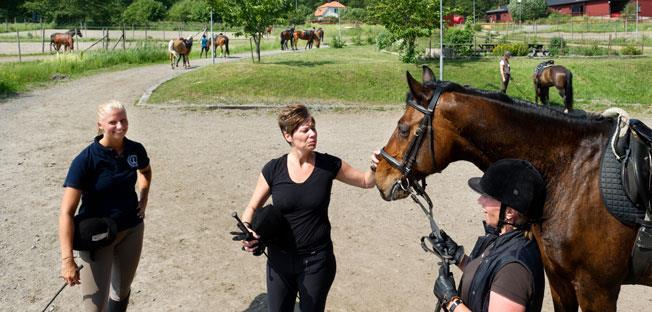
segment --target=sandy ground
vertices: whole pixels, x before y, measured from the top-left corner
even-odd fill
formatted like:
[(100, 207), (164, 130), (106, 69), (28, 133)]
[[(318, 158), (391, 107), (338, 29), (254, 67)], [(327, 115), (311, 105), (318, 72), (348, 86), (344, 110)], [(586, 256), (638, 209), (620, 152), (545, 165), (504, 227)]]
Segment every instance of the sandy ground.
[[(63, 283), (59, 276), (60, 258), (57, 233), (57, 221), (63, 181), (71, 161), (91, 140), (95, 133), (95, 106), (112, 98), (127, 103), (130, 120), (129, 138), (143, 143), (150, 155), (154, 177), (147, 214), (144, 248), (138, 273), (132, 286), (131, 307), (133, 311), (265, 311), (264, 258), (245, 254), (227, 233), (236, 228), (230, 212), (241, 212), (249, 198), (260, 170), (265, 162), (286, 152), (288, 147), (279, 134), (275, 121), (275, 111), (264, 110), (194, 111), (179, 109), (160, 109), (132, 105), (148, 87), (172, 74), (167, 65), (154, 65), (98, 75), (65, 82), (0, 103), (0, 264), (0, 311), (40, 311)], [(429, 232), (428, 223), (416, 206), (409, 201), (383, 202), (376, 189), (362, 190), (335, 182), (330, 210), (338, 272), (328, 300), (328, 311), (432, 311), (435, 303), (432, 287), (437, 271), (436, 258), (420, 250), (419, 237)], [(371, 151), (384, 145), (401, 112), (402, 105), (397, 104), (397, 109), (383, 112), (314, 111), (320, 136), (318, 149), (339, 156), (357, 168), (366, 168)], [(482, 229), (480, 222), (482, 215), (475, 201), (476, 195), (466, 187), (466, 180), (481, 173), (469, 163), (454, 163), (442, 174), (429, 178), (429, 191), (435, 204), (437, 221), (459, 242), (470, 248)], [(619, 306), (621, 311), (645, 311), (652, 303), (652, 287), (626, 286), (621, 293)], [(79, 311), (81, 298), (79, 287), (65, 289), (54, 303), (53, 311)], [(551, 299), (547, 290), (544, 311), (552, 311)]]

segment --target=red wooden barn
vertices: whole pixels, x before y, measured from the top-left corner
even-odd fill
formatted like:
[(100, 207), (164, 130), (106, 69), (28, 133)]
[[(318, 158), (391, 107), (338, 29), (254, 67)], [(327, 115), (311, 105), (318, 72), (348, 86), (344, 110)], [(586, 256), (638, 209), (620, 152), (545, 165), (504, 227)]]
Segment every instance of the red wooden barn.
[[(549, 11), (567, 15), (580, 16), (610, 16), (614, 17), (620, 15), (627, 3), (631, 2), (635, 3), (637, 0), (546, 0)], [(506, 6), (497, 9), (491, 10), (486, 12), (488, 21), (493, 22), (498, 22), (513, 21)], [(638, 16), (647, 17), (652, 17), (652, 0), (638, 0), (640, 10)]]

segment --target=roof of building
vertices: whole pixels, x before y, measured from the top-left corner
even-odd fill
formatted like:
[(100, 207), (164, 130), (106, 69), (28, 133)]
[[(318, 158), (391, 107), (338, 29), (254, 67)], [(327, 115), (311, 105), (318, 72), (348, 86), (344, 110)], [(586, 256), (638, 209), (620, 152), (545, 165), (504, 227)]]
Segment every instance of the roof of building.
[(508, 10), (507, 6), (502, 6), (496, 9), (486, 11), (486, 14), (488, 14), (504, 13), (508, 12)]
[(329, 8), (327, 7), (336, 8), (346, 8), (346, 6), (337, 1), (330, 1), (332, 2), (328, 2), (318, 7), (319, 8)]
[(587, 2), (589, 2), (589, 0), (546, 0), (547, 5), (550, 6), (554, 6), (571, 4)]

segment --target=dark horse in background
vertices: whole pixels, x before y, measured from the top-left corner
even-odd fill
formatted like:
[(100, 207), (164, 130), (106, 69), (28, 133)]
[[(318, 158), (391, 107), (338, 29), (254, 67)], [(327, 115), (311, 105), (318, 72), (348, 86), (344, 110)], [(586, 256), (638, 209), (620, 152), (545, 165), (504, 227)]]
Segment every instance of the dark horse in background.
[[(172, 69), (178, 66), (179, 61), (183, 56), (183, 68), (190, 68), (189, 59), (189, 54), (190, 54), (193, 42), (193, 37), (191, 36), (186, 39), (182, 38), (173, 39), (169, 41), (168, 48), (171, 65)], [(174, 60), (176, 57), (176, 65)]]
[(317, 43), (316, 44), (317, 48), (321, 47), (320, 46), (320, 42), (323, 42), (324, 38), (324, 31), (320, 26), (315, 32), (317, 36), (319, 39)]
[(296, 31), (294, 32), (293, 41), (295, 48), (298, 46), (298, 41), (299, 39), (306, 40), (307, 42), (306, 47), (305, 45), (304, 49), (312, 49), (312, 48), (314, 41), (318, 47), (320, 43), (319, 38), (314, 30), (305, 30), (303, 31)]
[[(547, 197), (542, 211), (534, 211), (530, 216), (534, 223), (532, 229), (541, 252), (556, 311), (577, 311), (578, 306), (584, 311), (616, 311), (618, 295), (623, 284), (638, 284), (652, 286), (652, 266), (636, 277), (631, 277), (630, 258), (638, 228), (623, 224), (609, 213), (600, 195), (600, 167), (601, 159), (616, 123), (615, 118), (576, 111), (571, 115), (552, 107), (540, 107), (532, 103), (516, 100), (502, 94), (468, 88), (449, 82), (435, 81), (433, 72), (424, 66), (423, 76), (424, 84), (417, 82), (408, 72), (407, 77), (410, 92), (406, 101), (406, 109), (381, 154), (385, 154), (379, 163), (375, 177), (382, 199), (397, 200), (408, 196), (410, 186), (429, 175), (443, 171), (452, 162), (462, 160), (471, 162), (482, 170), (500, 159), (515, 158), (528, 160), (542, 173), (547, 185)], [(421, 144), (414, 151), (415, 134), (420, 127)], [(410, 159), (414, 160), (409, 171), (397, 169), (401, 162), (404, 166)], [(428, 110), (431, 99), (436, 106)]]
[(214, 39), (215, 40), (209, 40), (209, 44), (214, 44), (215, 50), (220, 49), (220, 53), (222, 57), (226, 58), (230, 54), (229, 47), (229, 38), (225, 35), (221, 33), (217, 35), (216, 35)]
[(534, 71), (533, 80), (535, 91), (535, 103), (538, 104), (539, 98), (544, 105), (549, 105), (549, 88), (554, 86), (558, 89), (560, 95), (564, 102), (565, 112), (572, 110), (573, 100), (573, 95), (572, 74), (570, 70), (560, 65), (551, 65), (543, 67), (540, 71)]
[(293, 40), (294, 32), (294, 27), (292, 27), (281, 32), (280, 34), (280, 38), (281, 50), (288, 50), (288, 42), (290, 42), (291, 48), (296, 51), (296, 45), (295, 45)]
[(50, 51), (52, 51), (53, 46), (58, 53), (62, 45), (64, 46), (64, 51), (69, 51), (67, 50), (74, 51), (74, 41), (73, 37), (76, 35), (82, 38), (82, 34), (80, 29), (73, 29), (63, 33), (55, 33), (51, 34)]

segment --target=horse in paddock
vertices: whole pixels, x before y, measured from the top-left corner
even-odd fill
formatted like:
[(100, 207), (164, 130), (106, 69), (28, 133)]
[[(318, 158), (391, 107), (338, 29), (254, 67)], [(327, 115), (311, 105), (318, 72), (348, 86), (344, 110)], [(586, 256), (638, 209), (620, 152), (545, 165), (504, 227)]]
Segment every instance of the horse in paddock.
[(315, 32), (315, 33), (319, 39), (316, 43), (316, 47), (319, 48), (320, 46), (320, 42), (323, 42), (324, 38), (324, 31), (320, 26)]
[(572, 74), (570, 70), (560, 65), (548, 65), (543, 67), (539, 70), (535, 70), (533, 76), (533, 80), (535, 92), (535, 103), (538, 104), (539, 98), (544, 105), (549, 105), (549, 88), (554, 86), (559, 92), (559, 94), (563, 100), (566, 112), (572, 110), (573, 98)]
[(219, 48), (220, 52), (220, 55), (225, 58), (229, 55), (230, 55), (229, 46), (229, 38), (225, 35), (221, 33), (217, 35), (216, 35), (214, 39), (213, 40), (209, 40), (209, 45), (214, 43), (215, 51)]
[(293, 41), (295, 48), (298, 46), (298, 41), (299, 39), (306, 40), (307, 42), (306, 47), (305, 45), (304, 50), (310, 48), (308, 49), (312, 49), (313, 44), (315, 41), (318, 47), (320, 43), (319, 38), (316, 34), (314, 30), (305, 30), (303, 31), (295, 31), (293, 37)]
[(271, 35), (273, 29), (273, 25), (269, 25), (271, 26), (266, 27), (264, 34), (267, 38), (268, 37)]
[[(176, 39), (170, 40), (168, 46), (169, 55), (172, 69), (178, 66), (179, 61), (183, 56), (183, 68), (190, 68), (189, 59), (189, 54), (190, 54), (193, 42), (193, 38), (194, 37), (190, 36), (185, 39), (181, 37)], [(176, 59), (176, 65), (175, 62), (175, 57)]]
[(51, 34), (50, 51), (52, 51), (53, 46), (58, 53), (62, 45), (64, 46), (64, 51), (69, 51), (67, 50), (74, 51), (74, 41), (73, 37), (76, 35), (82, 38), (82, 34), (80, 29), (72, 29), (64, 33), (55, 33)]
[[(445, 170), (450, 163), (460, 160), (469, 161), (483, 171), (491, 164), (501, 159), (512, 158), (528, 160), (540, 171), (547, 185), (547, 197), (543, 208), (527, 214), (533, 222), (532, 229), (541, 252), (556, 311), (609, 311), (616, 311), (619, 292), (622, 284), (636, 284), (652, 286), (652, 267), (650, 258), (644, 262), (643, 270), (632, 269), (632, 253), (642, 248), (635, 242), (638, 231), (652, 229), (652, 222), (628, 223), (616, 218), (608, 209), (607, 197), (601, 196), (601, 161), (613, 156), (610, 139), (620, 124), (620, 119), (576, 110), (569, 115), (556, 108), (513, 99), (503, 94), (469, 88), (451, 82), (435, 81), (433, 72), (424, 65), (422, 85), (407, 72), (409, 91), (406, 101), (406, 107), (387, 143), (381, 151), (381, 158), (375, 174), (376, 184), (382, 198), (389, 201), (405, 198), (418, 189), (418, 182), (430, 175)], [(652, 130), (646, 129), (648, 140), (652, 137)], [(650, 218), (649, 201), (645, 215)]]
[(290, 44), (292, 49), (296, 51), (296, 46), (293, 39), (294, 33), (294, 27), (288, 29), (281, 32), (280, 34), (280, 38), (281, 50), (288, 50), (288, 41)]

